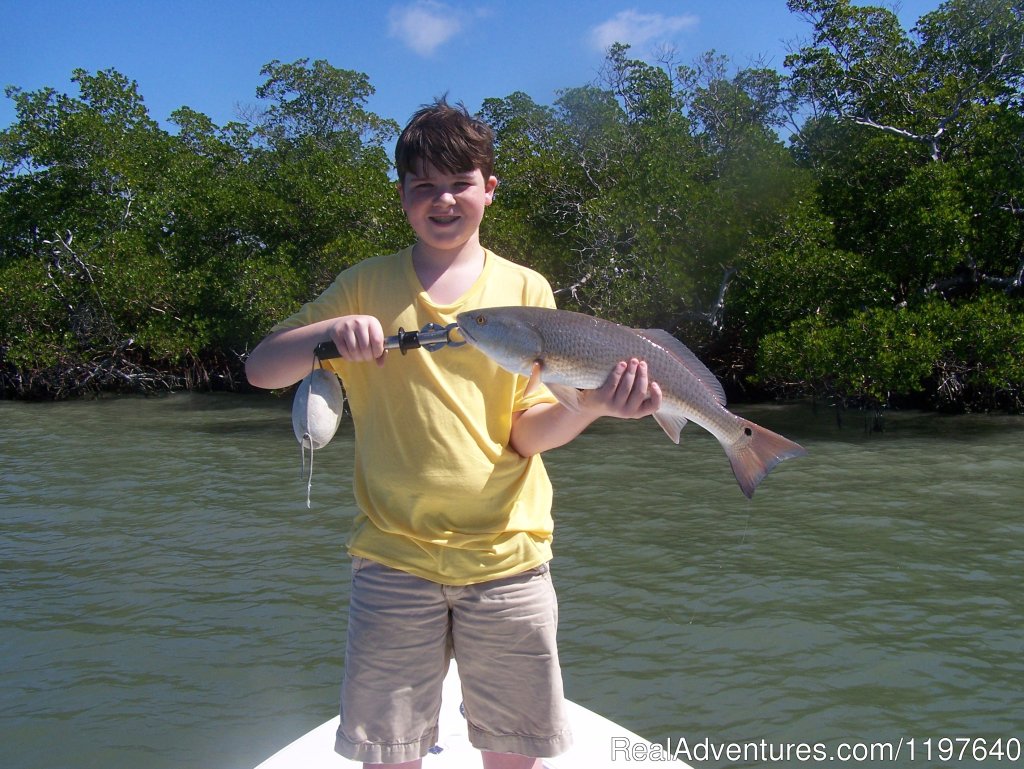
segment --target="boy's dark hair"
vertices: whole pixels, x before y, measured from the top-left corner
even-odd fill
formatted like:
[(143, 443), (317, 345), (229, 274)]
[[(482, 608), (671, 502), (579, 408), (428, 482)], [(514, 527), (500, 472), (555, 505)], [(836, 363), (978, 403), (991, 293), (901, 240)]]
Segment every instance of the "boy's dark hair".
[(420, 163), (428, 163), (439, 170), (448, 173), (462, 173), (479, 168), (485, 180), (492, 175), (494, 163), (494, 135), (492, 129), (484, 122), (471, 116), (461, 101), (456, 107), (449, 104), (444, 96), (434, 102), (419, 109), (413, 116), (400, 135), (395, 150), (395, 163), (400, 183), (404, 181), (406, 174), (420, 172)]

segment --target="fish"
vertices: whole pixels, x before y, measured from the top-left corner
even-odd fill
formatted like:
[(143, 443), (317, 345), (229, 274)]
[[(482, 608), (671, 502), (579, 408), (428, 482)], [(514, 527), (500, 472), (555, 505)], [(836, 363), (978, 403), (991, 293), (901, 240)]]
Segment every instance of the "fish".
[(599, 389), (617, 363), (635, 358), (647, 363), (649, 378), (662, 389), (662, 405), (653, 417), (672, 441), (679, 444), (683, 427), (691, 420), (716, 437), (726, 453), (739, 487), (748, 499), (768, 473), (782, 461), (807, 454), (800, 445), (726, 409), (726, 395), (720, 381), (691, 350), (664, 329), (638, 330), (587, 314), (546, 308), (515, 306), (476, 309), (458, 314), (456, 320), (463, 338), (507, 371), (526, 376), (539, 370), (539, 378), (564, 407), (579, 411), (580, 390)]

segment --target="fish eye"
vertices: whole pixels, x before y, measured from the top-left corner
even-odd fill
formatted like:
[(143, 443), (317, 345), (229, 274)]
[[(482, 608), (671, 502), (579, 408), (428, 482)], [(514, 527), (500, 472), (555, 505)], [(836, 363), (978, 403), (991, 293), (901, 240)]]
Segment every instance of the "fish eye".
[(487, 320), (486, 316), (482, 315), (477, 315), (475, 319), (478, 326), (482, 326), (487, 324)]

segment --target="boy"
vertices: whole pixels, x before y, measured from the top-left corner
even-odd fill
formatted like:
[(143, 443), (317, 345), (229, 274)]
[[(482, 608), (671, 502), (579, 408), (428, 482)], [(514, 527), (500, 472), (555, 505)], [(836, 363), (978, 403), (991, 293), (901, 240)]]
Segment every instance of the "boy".
[(347, 545), (354, 563), (337, 752), (368, 765), (416, 766), (436, 739), (441, 686), (451, 656), (458, 658), (468, 730), (488, 769), (524, 769), (541, 766), (538, 758), (563, 752), (572, 742), (562, 707), (562, 686), (555, 642), (557, 607), (548, 569), (552, 540), (551, 488), (539, 454), (569, 441), (600, 415), (637, 418), (656, 412), (662, 395), (640, 361), (621, 362), (601, 389), (587, 392), (578, 413), (562, 408), (539, 383), (508, 373), (472, 347), (390, 356), (384, 349), (385, 329), (418, 329), (430, 322), (448, 326), (459, 312), (482, 307), (521, 304), (555, 307), (546, 279), (481, 247), (478, 228), (498, 183), (493, 174), (493, 134), (488, 126), (441, 100), (416, 112), (395, 146), (399, 198), (417, 241), (400, 253), (371, 258), (343, 272), (322, 295), (280, 324), (255, 348), (245, 364), (250, 383), (276, 389), (294, 383), (310, 371), (315, 345), (333, 339), (342, 357), (330, 363), (344, 382), (356, 436), (354, 491), (359, 510)]

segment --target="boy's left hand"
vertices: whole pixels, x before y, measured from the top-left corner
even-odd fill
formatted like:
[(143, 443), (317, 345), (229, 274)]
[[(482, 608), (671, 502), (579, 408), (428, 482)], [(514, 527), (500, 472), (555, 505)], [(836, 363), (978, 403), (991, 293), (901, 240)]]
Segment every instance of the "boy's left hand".
[[(658, 384), (650, 380), (646, 363), (637, 359), (618, 362), (599, 389), (579, 391), (576, 407), (550, 403), (538, 404), (513, 415), (509, 446), (524, 458), (564, 445), (573, 439), (592, 422), (603, 415), (627, 419), (637, 419), (654, 414), (662, 406), (662, 392)], [(536, 363), (527, 392), (540, 381), (540, 366)]]
[(639, 419), (653, 414), (661, 408), (662, 400), (662, 392), (658, 384), (650, 380), (646, 362), (634, 358), (627, 361), (621, 361), (613, 369), (602, 386), (595, 390), (586, 391), (581, 394), (581, 408), (596, 416), (609, 416), (627, 419)]

